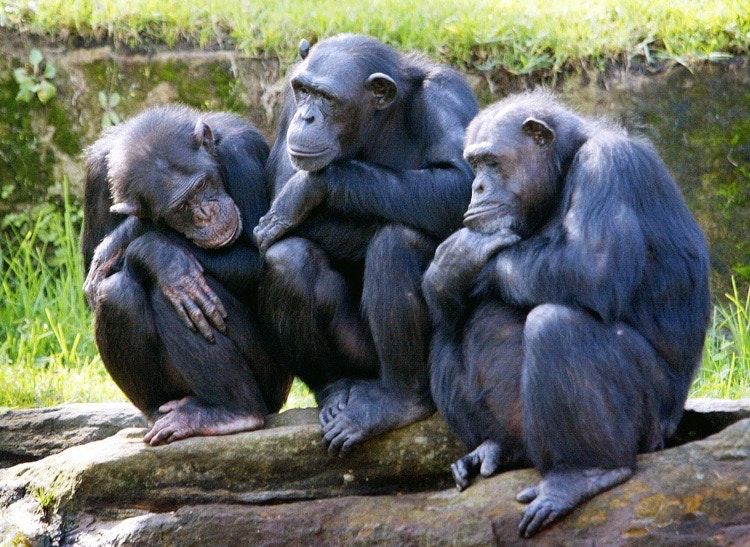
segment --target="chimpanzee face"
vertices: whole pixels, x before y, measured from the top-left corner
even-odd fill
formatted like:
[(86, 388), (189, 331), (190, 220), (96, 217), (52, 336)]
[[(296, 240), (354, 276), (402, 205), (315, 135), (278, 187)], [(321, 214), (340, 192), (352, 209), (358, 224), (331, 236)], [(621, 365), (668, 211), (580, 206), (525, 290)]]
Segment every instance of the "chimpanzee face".
[(196, 124), (192, 134), (182, 137), (176, 129), (168, 138), (155, 132), (146, 134), (137, 147), (128, 139), (124, 139), (122, 145), (113, 147), (108, 158), (110, 169), (110, 183), (115, 203), (109, 210), (114, 213), (134, 215), (151, 221), (158, 225), (167, 226), (180, 233), (200, 247), (210, 249), (225, 247), (235, 242), (242, 232), (241, 212), (225, 189), (215, 158), (215, 145), (213, 131), (200, 119)]
[(287, 149), (292, 163), (298, 170), (315, 171), (323, 169), (334, 160), (353, 156), (360, 147), (364, 130), (376, 111), (388, 108), (396, 99), (397, 89), (394, 80), (386, 74), (364, 72), (350, 53), (320, 44), (311, 49), (304, 40), (300, 46), (303, 62), (295, 69), (290, 82), (297, 108), (287, 130)]
[(171, 202), (161, 214), (162, 222), (183, 235), (200, 247), (209, 249), (225, 247), (235, 242), (241, 233), (242, 225), (239, 209), (224, 189), (222, 181), (215, 172), (204, 172), (186, 180), (180, 188), (173, 193)]
[(484, 111), (471, 123), (467, 132), (464, 156), (474, 170), (475, 176), (472, 186), (472, 195), (469, 207), (464, 216), (464, 225), (474, 231), (491, 234), (507, 228), (524, 237), (530, 234), (538, 224), (541, 217), (547, 214), (549, 205), (554, 202), (558, 189), (553, 162), (554, 130), (542, 120), (529, 116), (520, 117), (515, 113), (490, 112)]

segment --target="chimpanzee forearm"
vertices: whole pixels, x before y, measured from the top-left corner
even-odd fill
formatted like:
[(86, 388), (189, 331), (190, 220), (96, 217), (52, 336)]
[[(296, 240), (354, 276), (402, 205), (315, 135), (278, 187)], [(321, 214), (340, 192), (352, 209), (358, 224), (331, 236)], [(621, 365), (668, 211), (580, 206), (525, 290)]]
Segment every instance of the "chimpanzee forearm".
[(320, 175), (326, 179), (326, 206), (345, 215), (360, 216), (409, 225), (422, 230), (436, 238), (442, 240), (459, 227), (470, 198), (472, 177), (470, 168), (459, 159), (454, 162), (422, 169), (397, 171), (369, 163), (358, 161), (338, 162), (327, 167)]
[(231, 246), (221, 249), (204, 249), (189, 242), (181, 235), (170, 231), (158, 234), (163, 240), (188, 252), (194, 256), (203, 268), (205, 273), (210, 275), (232, 292), (247, 290), (256, 284), (262, 269), (262, 260), (257, 248), (244, 234)]
[(437, 247), (433, 260), (424, 276), (422, 286), (424, 295), (436, 324), (453, 324), (457, 321), (462, 320), (478, 276), (493, 254), (518, 242), (520, 237), (507, 228), (490, 234), (483, 234), (464, 227), (453, 234)]
[(540, 235), (501, 251), (493, 260), (493, 266), (485, 271), (494, 277), (490, 282), (507, 303), (526, 307), (547, 303), (557, 303), (582, 307), (590, 310), (605, 320), (612, 320), (620, 316), (629, 303), (634, 288), (640, 281), (645, 260), (645, 247), (641, 233), (635, 226), (622, 226), (615, 233), (598, 237), (592, 234), (585, 240), (580, 239), (572, 241), (568, 238), (551, 238)]

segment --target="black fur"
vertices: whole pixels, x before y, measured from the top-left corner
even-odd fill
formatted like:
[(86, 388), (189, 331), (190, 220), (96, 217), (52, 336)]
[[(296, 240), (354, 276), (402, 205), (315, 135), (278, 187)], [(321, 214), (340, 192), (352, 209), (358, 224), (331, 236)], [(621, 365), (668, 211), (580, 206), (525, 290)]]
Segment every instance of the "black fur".
[[(343, 412), (368, 431), (360, 436), (343, 434), (330, 446), (337, 453), (346, 437), (352, 442), (395, 426), (367, 414), (375, 410), (369, 403), (359, 405), (331, 384), (343, 377), (380, 377), (377, 382), (355, 384), (378, 402), (378, 408), (391, 409), (407, 422), (431, 410), (427, 365), (429, 320), (420, 289), (421, 276), (438, 242), (458, 227), (469, 197), (471, 170), (461, 156), (464, 129), (477, 111), (476, 101), (466, 82), (454, 71), (419, 56), (403, 54), (373, 39), (360, 36), (344, 35), (325, 40), (311, 48), (303, 63), (292, 72), (292, 84), (323, 79), (341, 95), (362, 97), (339, 106), (303, 112), (289, 90), (268, 164), (269, 182), (276, 197), (297, 172), (290, 158), (287, 139), (289, 127), (295, 127), (295, 141), (307, 146), (320, 141), (306, 137), (302, 115), (322, 138), (329, 138), (340, 154), (318, 171), (310, 174), (325, 191), (324, 201), (287, 238), (271, 246), (266, 256), (270, 274), (264, 289), (265, 313), (280, 332), (294, 370), (315, 391), (323, 410), (321, 417), (325, 425), (350, 400)], [(370, 74), (386, 74), (397, 86), (392, 104), (372, 112), (364, 83)], [(336, 116), (336, 108), (351, 108), (352, 115)], [(393, 399), (403, 402), (407, 410), (399, 410)], [(338, 390), (340, 397), (329, 398), (330, 392)]]
[[(286, 399), (292, 376), (280, 371), (269, 355), (269, 336), (259, 330), (256, 307), (256, 288), (263, 264), (252, 237), (252, 229), (269, 204), (265, 180), (265, 163), (269, 150), (262, 136), (250, 125), (233, 114), (201, 113), (183, 106), (154, 107), (109, 130), (86, 151), (85, 219), (82, 247), (85, 269), (90, 267), (95, 249), (109, 233), (123, 238), (126, 246), (123, 258), (99, 287), (95, 307), (97, 344), (108, 371), (134, 404), (148, 416), (154, 419), (161, 404), (192, 394), (209, 406), (267, 413), (278, 411)], [(227, 193), (240, 210), (244, 231), (232, 245), (217, 249), (202, 249), (160, 223), (157, 215), (170, 195), (167, 187), (173, 175), (217, 168)], [(188, 329), (157, 285), (158, 272), (168, 272), (186, 263), (189, 254), (195, 257), (203, 267), (206, 280), (227, 310), (225, 333), (215, 332), (214, 344)], [(200, 118), (214, 130), (215, 146), (211, 154), (199, 155), (192, 143), (194, 126)], [(142, 220), (108, 212), (114, 197), (138, 201), (142, 212)]]
[[(436, 405), (471, 451), (488, 441), (499, 446), (499, 457), (485, 465), (491, 471), (531, 463), (545, 476), (541, 484), (519, 497), (530, 504), (519, 531), (527, 537), (600, 491), (627, 478), (634, 467), (637, 453), (661, 448), (679, 423), (690, 383), (700, 363), (710, 307), (708, 284), (709, 259), (705, 239), (661, 159), (650, 144), (600, 120), (589, 121), (564, 108), (549, 93), (537, 92), (510, 97), (483, 110), (467, 131), (467, 151), (478, 142), (503, 142), (506, 150), (530, 143), (512, 129), (530, 116), (545, 122), (556, 134), (552, 149), (538, 148), (538, 161), (548, 163), (546, 186), (556, 198), (521, 241), (501, 249), (474, 278), (449, 282), (435, 262), (424, 278), (423, 289), (436, 324), (430, 359), (432, 392)], [(484, 453), (459, 460), (453, 470), (460, 488), (478, 472)], [(503, 185), (512, 184), (512, 177), (504, 176)]]

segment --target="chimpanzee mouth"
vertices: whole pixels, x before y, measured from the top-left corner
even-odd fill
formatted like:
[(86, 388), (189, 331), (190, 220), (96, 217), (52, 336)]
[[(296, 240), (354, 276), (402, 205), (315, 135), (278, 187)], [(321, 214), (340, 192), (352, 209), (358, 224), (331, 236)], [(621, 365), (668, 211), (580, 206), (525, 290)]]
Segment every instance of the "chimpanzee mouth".
[(224, 241), (217, 245), (218, 248), (220, 248), (233, 244), (239, 237), (242, 231), (243, 226), (241, 214), (239, 209), (235, 204), (236, 214), (236, 218), (237, 220), (233, 231)]
[(500, 216), (502, 211), (502, 206), (498, 204), (494, 204), (481, 207), (468, 209), (464, 215), (464, 221), (465, 225), (468, 221), (470, 223), (497, 212), (496, 216)]
[(289, 147), (288, 150), (290, 155), (299, 158), (312, 159), (324, 156), (330, 151), (329, 148), (325, 148), (318, 150), (308, 150)]
[[(192, 241), (199, 247), (206, 249), (219, 249), (231, 245), (238, 239), (242, 232), (243, 226), (241, 215), (239, 208), (235, 204), (236, 221), (230, 231), (226, 232), (223, 230), (215, 237), (211, 236), (207, 239), (201, 238), (202, 239), (191, 238)], [(221, 239), (224, 233), (228, 234)]]

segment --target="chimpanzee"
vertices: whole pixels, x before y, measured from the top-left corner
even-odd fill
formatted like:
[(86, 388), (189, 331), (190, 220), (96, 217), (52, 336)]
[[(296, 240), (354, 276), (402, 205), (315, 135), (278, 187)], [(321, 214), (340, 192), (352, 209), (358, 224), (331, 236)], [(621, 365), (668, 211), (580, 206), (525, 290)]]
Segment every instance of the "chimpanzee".
[(86, 151), (85, 222), (82, 247), (87, 277), (84, 289), (95, 314), (95, 338), (107, 370), (126, 395), (154, 423), (144, 440), (154, 446), (197, 435), (218, 435), (263, 427), (265, 414), (277, 411), (286, 399), (292, 378), (272, 361), (268, 339), (256, 321), (256, 285), (263, 264), (249, 232), (270, 204), (264, 179), (268, 147), (261, 135), (245, 121), (228, 113), (202, 113), (183, 106), (171, 105), (152, 108), (109, 130)]
[(461, 156), (465, 128), (478, 110), (476, 100), (464, 79), (457, 72), (416, 55), (403, 54), (370, 37), (340, 34), (312, 46), (304, 40), (299, 48), (303, 61), (293, 69), (277, 137), (267, 164), (275, 198), (268, 213), (261, 220), (254, 233), (269, 267), (268, 283), (261, 288), (263, 303), (269, 303), (263, 317), (270, 317), (290, 353), (284, 358), (315, 392), (320, 406), (324, 437), (331, 453), (344, 454), (357, 442), (432, 414), (434, 407), (430, 397), (427, 358), (430, 331), (429, 316), (421, 294), (421, 277), (432, 257), (436, 244), (457, 228), (470, 197), (471, 169)]
[(467, 129), (465, 156), (476, 173), (463, 227), (439, 246), (423, 281), (423, 291), (436, 326), (430, 354), (432, 392), (436, 405), (471, 451), (451, 466), (459, 490), (465, 488), (474, 476), (531, 462), (542, 474), (542, 482), (519, 493), (518, 500), (528, 504), (518, 530), (527, 538), (598, 493), (630, 478), (639, 452), (659, 449), (678, 425), (691, 380), (699, 365), (709, 316), (708, 255), (705, 240), (661, 159), (650, 144), (600, 120), (589, 121), (566, 109), (549, 93), (539, 91), (509, 97), (483, 110)]

